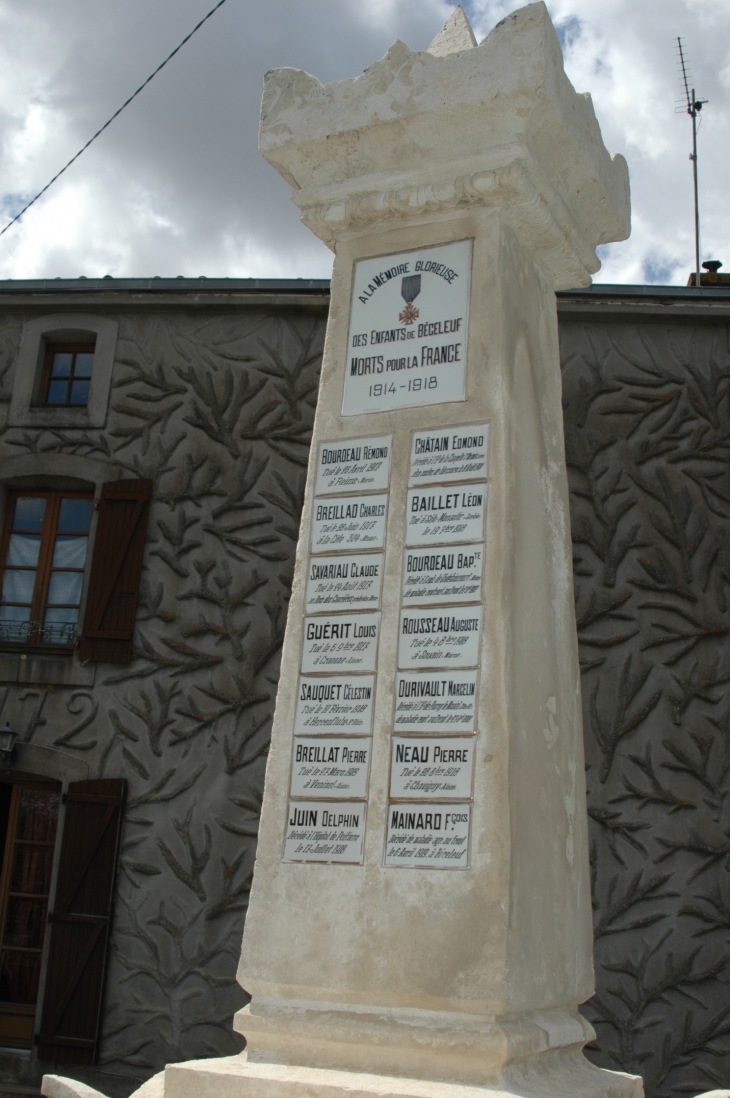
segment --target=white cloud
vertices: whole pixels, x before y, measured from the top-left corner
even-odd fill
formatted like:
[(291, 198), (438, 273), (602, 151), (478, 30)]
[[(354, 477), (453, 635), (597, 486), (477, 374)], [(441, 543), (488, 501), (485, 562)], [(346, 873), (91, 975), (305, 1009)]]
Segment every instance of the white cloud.
[[(332, 256), (300, 223), (285, 184), (258, 155), (256, 139), (263, 72), (283, 64), (304, 68), (326, 82), (354, 75), (381, 56), (396, 37), (423, 50), (451, 12), (445, 0), (267, 0), (230, 0), (67, 174), (0, 241), (0, 277), (199, 275), (327, 277)], [(685, 36), (699, 91), (709, 100), (700, 137), (704, 251), (730, 263), (730, 214), (724, 193), (730, 155), (730, 5), (685, 0), (550, 0), (548, 5), (564, 45), (567, 71), (578, 91), (591, 91), (608, 148), (627, 156), (632, 178), (635, 229), (630, 241), (604, 249), (600, 281), (686, 281), (693, 256), (689, 120), (673, 113), (678, 91), (672, 37)], [(72, 155), (208, 9), (211, 0), (6, 0), (0, 0), (0, 208), (10, 217)], [(516, 5), (504, 0), (473, 0), (466, 4), (479, 37)]]

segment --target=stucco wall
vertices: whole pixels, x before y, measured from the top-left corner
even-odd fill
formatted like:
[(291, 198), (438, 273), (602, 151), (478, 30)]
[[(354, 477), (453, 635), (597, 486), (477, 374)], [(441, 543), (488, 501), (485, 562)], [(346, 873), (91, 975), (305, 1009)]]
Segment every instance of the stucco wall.
[[(120, 324), (106, 429), (55, 431), (5, 427), (22, 322), (41, 309), (0, 313), (0, 482), (31, 475), (102, 479), (152, 475), (155, 484), (136, 637), (138, 656), (130, 667), (75, 668), (72, 682), (56, 669), (0, 657), (0, 719), (19, 731), (27, 769), (58, 767), (58, 777), (126, 776), (131, 787), (107, 993), (100, 1075), (78, 1072), (109, 1094), (124, 1094), (166, 1061), (233, 1052), (232, 1015), (244, 997), (234, 980), (246, 903), (325, 323), (323, 306), (300, 310), (285, 302), (280, 307), (100, 309)], [(597, 997), (585, 1008), (600, 1035), (591, 1055), (604, 1065), (642, 1073), (654, 1095), (691, 1093), (726, 1085), (729, 1053), (726, 1003), (728, 902), (728, 574), (727, 436), (729, 408), (727, 323), (676, 322), (668, 316), (647, 320), (561, 317), (566, 446), (569, 465), (592, 849)], [(0, 1078), (22, 1081), (0, 1055)]]
[(730, 788), (730, 614), (728, 433), (730, 429), (730, 365), (727, 318), (682, 321), (666, 307), (644, 321), (626, 316), (611, 319), (564, 317), (561, 324), (567, 462), (570, 475), (575, 592), (581, 662), (593, 887), (596, 996), (584, 1007), (599, 1036), (589, 1055), (600, 1065), (643, 1074), (648, 1095), (691, 1094), (727, 1086), (730, 1052), (727, 989), (728, 972)]

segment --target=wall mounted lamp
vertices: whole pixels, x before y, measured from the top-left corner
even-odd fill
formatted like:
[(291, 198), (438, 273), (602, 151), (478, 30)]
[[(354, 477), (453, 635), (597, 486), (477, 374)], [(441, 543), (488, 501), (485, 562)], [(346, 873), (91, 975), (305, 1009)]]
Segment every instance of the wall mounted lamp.
[(0, 760), (4, 767), (12, 767), (16, 760), (16, 745), (17, 735), (12, 729), (7, 721), (2, 729), (0, 729)]

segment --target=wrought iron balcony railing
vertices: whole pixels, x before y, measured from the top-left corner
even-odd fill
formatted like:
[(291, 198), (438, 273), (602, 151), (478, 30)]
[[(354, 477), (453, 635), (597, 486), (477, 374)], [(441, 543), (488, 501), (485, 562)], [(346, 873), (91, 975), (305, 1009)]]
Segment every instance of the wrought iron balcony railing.
[(76, 636), (76, 623), (45, 623), (30, 621), (24, 621), (2, 620), (0, 624), (0, 643), (6, 643), (22, 645), (39, 644), (72, 647)]

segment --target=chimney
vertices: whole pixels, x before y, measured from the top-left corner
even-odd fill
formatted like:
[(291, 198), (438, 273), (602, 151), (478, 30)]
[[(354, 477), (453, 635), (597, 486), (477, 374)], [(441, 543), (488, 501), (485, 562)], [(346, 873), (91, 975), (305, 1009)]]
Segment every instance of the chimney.
[[(707, 286), (730, 286), (730, 274), (718, 274), (719, 268), (723, 265), (721, 261), (715, 260), (707, 260), (702, 263), (702, 266), (707, 273), (702, 273), (700, 277), (700, 288)], [(691, 287), (695, 286), (696, 282), (696, 275), (693, 271), (689, 277), (687, 285)]]

